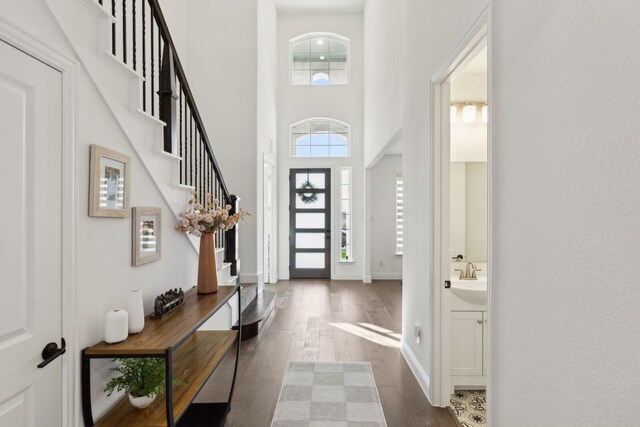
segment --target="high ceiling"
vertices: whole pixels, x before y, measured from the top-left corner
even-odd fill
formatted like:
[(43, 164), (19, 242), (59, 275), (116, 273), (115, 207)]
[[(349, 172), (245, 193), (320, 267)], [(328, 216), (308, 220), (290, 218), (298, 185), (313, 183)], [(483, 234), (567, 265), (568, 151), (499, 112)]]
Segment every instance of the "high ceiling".
[(366, 0), (274, 0), (279, 12), (282, 13), (359, 13), (363, 12)]

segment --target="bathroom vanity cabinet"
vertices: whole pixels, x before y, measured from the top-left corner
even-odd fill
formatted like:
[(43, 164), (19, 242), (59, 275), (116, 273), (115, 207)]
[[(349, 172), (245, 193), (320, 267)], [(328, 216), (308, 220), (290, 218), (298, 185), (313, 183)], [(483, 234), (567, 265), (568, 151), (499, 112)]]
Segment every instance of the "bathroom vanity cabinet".
[[(485, 345), (486, 339), (486, 312), (482, 311), (451, 311), (451, 328), (452, 332), (451, 341), (452, 351), (451, 356), (451, 375), (455, 377), (483, 377), (486, 375)], [(478, 385), (478, 379), (474, 378), (470, 381), (474, 384), (463, 384), (466, 385)], [(464, 381), (470, 382), (463, 378), (459, 378), (454, 382)]]

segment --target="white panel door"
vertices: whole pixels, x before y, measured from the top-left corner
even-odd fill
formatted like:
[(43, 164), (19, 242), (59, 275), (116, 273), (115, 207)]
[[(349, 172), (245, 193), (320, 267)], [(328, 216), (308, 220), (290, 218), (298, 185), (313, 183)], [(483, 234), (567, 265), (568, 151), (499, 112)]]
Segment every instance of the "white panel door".
[(451, 311), (451, 375), (456, 376), (482, 376), (483, 372), (483, 313), (480, 311)]
[(33, 426), (60, 427), (62, 423), (62, 357), (57, 358), (41, 369), (36, 366), (43, 361), (42, 352), (47, 343), (61, 344), (61, 273), (61, 235), (62, 77), (61, 73), (0, 40), (0, 146), (2, 150), (0, 173), (0, 292), (0, 427), (20, 427)]

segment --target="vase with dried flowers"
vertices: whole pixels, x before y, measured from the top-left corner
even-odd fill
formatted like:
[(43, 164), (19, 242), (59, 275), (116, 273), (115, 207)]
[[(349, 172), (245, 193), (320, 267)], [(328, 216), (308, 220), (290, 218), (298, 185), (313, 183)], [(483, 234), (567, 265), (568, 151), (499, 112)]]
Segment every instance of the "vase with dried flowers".
[(217, 292), (218, 286), (214, 241), (213, 237), (215, 232), (223, 232), (231, 229), (249, 214), (242, 210), (230, 215), (231, 205), (221, 206), (218, 200), (214, 198), (207, 192), (204, 205), (199, 201), (197, 193), (193, 190), (187, 211), (179, 213), (179, 220), (176, 226), (176, 230), (187, 233), (200, 238), (200, 245), (197, 289), (199, 293), (207, 294)]

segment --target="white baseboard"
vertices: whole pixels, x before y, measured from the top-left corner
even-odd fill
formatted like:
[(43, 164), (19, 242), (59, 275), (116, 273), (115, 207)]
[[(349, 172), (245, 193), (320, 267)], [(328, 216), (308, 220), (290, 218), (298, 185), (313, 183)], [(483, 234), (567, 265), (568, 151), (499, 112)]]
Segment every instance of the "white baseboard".
[(428, 401), (432, 404), (432, 400), (430, 397), (430, 381), (429, 377), (408, 345), (403, 341), (401, 347), (401, 352), (418, 382), (422, 390)]
[(402, 278), (402, 273), (400, 272), (395, 273), (393, 272), (383, 272), (377, 273), (373, 272), (371, 276), (372, 280), (401, 280)]
[(372, 277), (369, 275), (364, 275), (363, 278), (363, 282), (368, 284), (372, 283)]
[(358, 274), (336, 274), (332, 275), (331, 280), (351, 280), (362, 281), (362, 276)]

